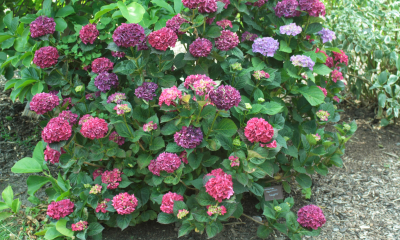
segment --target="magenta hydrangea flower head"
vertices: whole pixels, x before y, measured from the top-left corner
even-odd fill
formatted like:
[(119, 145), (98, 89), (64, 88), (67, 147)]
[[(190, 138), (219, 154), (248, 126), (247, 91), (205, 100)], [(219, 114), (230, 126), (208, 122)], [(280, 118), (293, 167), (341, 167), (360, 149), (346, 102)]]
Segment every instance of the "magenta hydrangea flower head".
[(210, 171), (212, 172), (206, 175), (207, 176), (214, 176), (214, 178), (210, 178), (205, 185), (206, 191), (208, 194), (214, 198), (219, 202), (221, 202), (225, 199), (229, 199), (234, 193), (233, 188), (232, 176), (228, 174), (227, 174), (220, 168)]
[(60, 117), (66, 120), (72, 125), (76, 124), (78, 120), (78, 115), (67, 110), (62, 111), (59, 115), (59, 117)]
[(112, 205), (115, 209), (119, 215), (123, 215), (132, 213), (134, 211), (138, 204), (138, 201), (134, 194), (131, 195), (126, 192), (122, 193), (121, 193), (113, 197), (112, 204)]
[(298, 217), (297, 221), (301, 224), (300, 225), (306, 228), (310, 228), (316, 230), (327, 222), (324, 215), (322, 211), (318, 206), (314, 205), (308, 205), (303, 207), (299, 210), (297, 214)]
[(99, 35), (99, 32), (96, 27), (96, 24), (88, 24), (84, 26), (83, 26), (79, 33), (79, 36), (82, 41), (86, 46), (88, 43), (93, 44)]
[(168, 20), (166, 23), (166, 27), (171, 29), (172, 30), (177, 34), (180, 35), (185, 33), (179, 30), (181, 25), (186, 22), (189, 22), (183, 18), (182, 18), (180, 14), (178, 14), (173, 17), (173, 18)]
[(95, 170), (94, 169), (93, 176), (94, 181), (97, 177), (102, 175), (103, 171), (103, 169), (101, 168), (99, 168)]
[(307, 67), (312, 71), (315, 64), (309, 56), (301, 55), (295, 55), (291, 56), (290, 60), (294, 66), (296, 66), (303, 67), (303, 68)]
[(230, 20), (224, 19), (225, 20), (217, 21), (216, 24), (224, 29), (229, 26), (230, 28), (234, 27), (232, 26), (232, 22)]
[(82, 125), (82, 127), (80, 131), (82, 135), (86, 138), (93, 139), (91, 140), (97, 139), (104, 138), (106, 135), (108, 131), (108, 124), (104, 121), (106, 120), (102, 119), (95, 117), (96, 118), (89, 119), (85, 122)]
[(291, 23), (287, 25), (285, 25), (280, 27), (280, 34), (284, 34), (290, 36), (295, 36), (301, 33), (302, 31), (302, 30), (301, 26), (297, 26), (295, 23)]
[(182, 162), (185, 162), (183, 163), (188, 164), (187, 153), (185, 150), (181, 152), (179, 156), (181, 158)]
[(151, 161), (149, 166), (148, 167), (150, 171), (151, 172), (155, 175), (160, 176), (160, 172), (162, 171), (166, 171), (168, 173), (172, 173), (177, 169), (179, 168), (181, 164), (181, 160), (177, 154), (174, 153), (162, 152), (156, 159)]
[(338, 103), (340, 103), (340, 100), (338, 96), (334, 96), (333, 99), (334, 100)]
[(175, 47), (178, 37), (176, 33), (172, 30), (169, 28), (165, 27), (153, 32), (148, 36), (148, 41), (151, 46), (156, 49), (161, 51), (165, 51), (170, 47)]
[(152, 130), (156, 130), (157, 128), (157, 124), (155, 123), (152, 122), (154, 121), (150, 121), (150, 122), (143, 125), (143, 131), (146, 132), (151, 132)]
[(56, 24), (53, 18), (50, 18), (46, 16), (38, 16), (34, 21), (30, 23), (30, 27), (31, 37), (34, 38), (35, 38), (47, 35), (48, 34), (52, 34), (55, 32), (55, 28)]
[(332, 77), (332, 81), (336, 83), (338, 80), (343, 80), (344, 78), (342, 74), (342, 73), (335, 69), (336, 70), (333, 70), (331, 74), (332, 74), (331, 77)]
[(108, 184), (107, 187), (107, 189), (115, 189), (119, 186), (119, 182), (123, 181), (122, 180), (121, 175), (122, 174), (120, 170), (116, 168), (111, 171), (106, 171), (102, 173), (101, 178), (102, 183)]
[(111, 199), (105, 198), (103, 201), (99, 202), (95, 210), (97, 213), (100, 212), (104, 213), (109, 212), (105, 209), (107, 208), (107, 204), (110, 200), (111, 202)]
[(34, 111), (35, 111), (36, 114), (41, 115), (46, 113), (52, 110), (57, 106), (58, 106), (60, 101), (58, 97), (58, 96), (48, 93), (41, 93), (34, 95), (30, 103), (30, 109)]
[(48, 47), (43, 47), (34, 52), (36, 53), (35, 54), (33, 59), (33, 63), (37, 65), (40, 68), (45, 69), (43, 68), (48, 68), (54, 65), (58, 62), (59, 55), (57, 50), (56, 48), (51, 46), (46, 46)]
[(299, 6), (299, 2), (298, 4), (297, 0), (284, 0), (282, 1), (277, 3), (276, 7), (272, 9), (274, 9), (276, 16), (280, 17), (284, 16), (286, 18), (290, 18), (300, 16), (300, 14), (301, 12), (295, 9)]
[(239, 166), (240, 164), (239, 158), (234, 156), (231, 156), (228, 158), (231, 162), (231, 167)]
[(66, 109), (69, 109), (70, 105), (72, 107), (75, 105), (71, 103), (73, 102), (72, 101), (71, 97), (67, 97), (69, 98), (64, 98), (62, 103), (61, 105), (62, 107), (66, 107)]
[(211, 79), (207, 77), (194, 82), (193, 84), (193, 88), (192, 88), (196, 93), (197, 95), (201, 96), (206, 95), (206, 100), (208, 97), (208, 93), (218, 84)]
[(199, 38), (194, 41), (194, 42), (190, 44), (189, 48), (189, 52), (195, 57), (207, 57), (210, 53), (212, 50), (212, 44), (210, 40), (203, 38)]
[(193, 86), (195, 82), (203, 79), (210, 79), (209, 77), (203, 74), (198, 74), (194, 75), (190, 75), (185, 79), (184, 83), (184, 87), (188, 89), (192, 89), (193, 91)]
[(161, 211), (168, 214), (172, 214), (173, 212), (174, 202), (177, 201), (184, 201), (184, 197), (183, 196), (176, 193), (168, 192), (163, 196), (162, 201), (160, 208)]
[(238, 106), (241, 100), (241, 96), (239, 91), (233, 87), (228, 85), (222, 86), (224, 85), (222, 85), (217, 88), (209, 92), (209, 97), (211, 101), (211, 103), (215, 105), (218, 109), (228, 110), (232, 107), (234, 106)]
[(257, 38), (254, 42), (252, 46), (252, 51), (255, 53), (260, 53), (265, 56), (272, 57), (273, 57), (275, 53), (279, 48), (279, 42), (271, 37), (265, 37), (261, 38)]
[(266, 72), (262, 70), (256, 70), (258, 71), (254, 71), (253, 75), (255, 79), (260, 80), (263, 78), (270, 78), (270, 77), (269, 73)]
[(347, 67), (348, 63), (348, 57), (344, 52), (343, 50), (340, 50), (341, 53), (333, 52), (334, 57), (334, 61), (336, 61), (340, 63), (344, 63)]
[(88, 228), (88, 222), (84, 221), (80, 220), (82, 221), (80, 221), (76, 223), (71, 225), (72, 231), (83, 231)]
[(90, 119), (94, 119), (94, 117), (89, 114), (85, 114), (85, 115), (81, 117), (78, 123), (80, 125), (81, 125), (86, 122)]
[(43, 129), (42, 134), (42, 139), (47, 143), (52, 143), (57, 142), (64, 141), (68, 140), (72, 133), (72, 128), (68, 121), (63, 119), (64, 118), (57, 117), (56, 118), (52, 118), (47, 124), (45, 128)]
[(325, 16), (326, 13), (324, 4), (318, 0), (299, 0), (300, 10), (303, 11), (307, 11), (307, 12), (309, 15), (314, 17)]
[(143, 27), (138, 24), (132, 23), (130, 24), (122, 23), (121, 26), (117, 27), (112, 36), (113, 40), (116, 44), (118, 46), (127, 48), (129, 47), (133, 47), (144, 41), (146, 36), (145, 35)]
[(254, 34), (247, 31), (245, 31), (242, 35), (241, 40), (242, 42), (247, 41), (252, 41), (252, 42), (259, 36), (256, 34)]
[(126, 55), (125, 52), (113, 51), (111, 51), (111, 55), (114, 57), (118, 58), (122, 58)]
[(251, 118), (247, 123), (247, 125), (244, 130), (244, 133), (246, 137), (249, 141), (253, 143), (256, 142), (267, 143), (271, 141), (274, 134), (274, 130), (272, 126), (266, 121), (262, 118)]
[(44, 159), (46, 162), (48, 161), (53, 164), (58, 163), (60, 158), (61, 154), (65, 153), (65, 152), (62, 147), (60, 152), (49, 147), (49, 145), (47, 145), (45, 150), (44, 153)]
[(131, 112), (131, 108), (127, 105), (129, 104), (118, 104), (112, 109), (116, 110), (117, 115), (122, 115), (126, 113)]
[(215, 17), (209, 18), (211, 17), (207, 17), (206, 19), (206, 23), (209, 25), (211, 25), (214, 21)]
[(216, 12), (218, 7), (217, 6), (216, 0), (204, 0), (199, 4), (198, 11), (201, 13), (212, 13)]
[(320, 118), (321, 121), (328, 121), (328, 119), (330, 115), (328, 112), (329, 111), (320, 110), (316, 112), (317, 117)]
[(119, 92), (115, 93), (109, 96), (107, 100), (107, 103), (114, 103), (119, 104), (124, 100), (126, 100), (126, 96), (125, 93), (117, 93)]
[(94, 59), (91, 65), (91, 66), (93, 72), (98, 74), (103, 72), (112, 71), (113, 69), (114, 63), (112, 62), (108, 59), (104, 57), (100, 58)]
[(109, 139), (109, 140), (114, 142), (118, 144), (119, 145), (123, 145), (125, 142), (125, 138), (120, 136), (119, 135), (116, 131), (114, 131), (110, 134)]
[(151, 101), (156, 96), (155, 92), (158, 87), (159, 86), (155, 83), (151, 82), (144, 82), (142, 85), (135, 89), (135, 95), (139, 98), (143, 99), (147, 101)]
[(196, 9), (199, 5), (199, 4), (203, 2), (205, 0), (182, 0), (183, 5), (188, 8), (191, 9)]
[(221, 50), (222, 51), (228, 51), (236, 47), (239, 43), (239, 39), (236, 33), (232, 32), (228, 30), (222, 30), (221, 32), (221, 36), (217, 38), (216, 38), (215, 42), (217, 49)]
[(260, 144), (261, 147), (274, 148), (278, 147), (277, 146), (277, 144), (276, 140), (274, 140), (270, 143), (266, 144)]
[(53, 202), (48, 205), (47, 214), (49, 216), (54, 219), (58, 220), (67, 216), (73, 212), (74, 205), (75, 204), (68, 199), (66, 199), (57, 202)]
[(111, 87), (117, 88), (115, 87), (117, 87), (119, 83), (118, 80), (118, 76), (114, 73), (105, 72), (101, 72), (95, 79), (94, 84), (101, 92), (105, 92), (111, 89)]
[(189, 126), (190, 127), (183, 126), (182, 129), (174, 134), (174, 139), (176, 144), (184, 148), (190, 149), (195, 148), (199, 145), (200, 145), (203, 139), (203, 134), (200, 127), (195, 128), (197, 127)]
[(213, 214), (224, 215), (227, 211), (225, 206), (215, 206), (209, 205), (205, 208), (207, 208), (207, 214), (210, 216), (215, 215)]
[(175, 106), (175, 103), (172, 101), (174, 101), (178, 98), (181, 99), (182, 97), (182, 92), (175, 86), (174, 86), (170, 88), (163, 89), (161, 94), (159, 98), (159, 104), (161, 107), (164, 102), (167, 106), (170, 106), (171, 104)]
[(269, 1), (267, 0), (259, 0), (253, 3), (249, 2), (246, 2), (246, 5), (252, 5), (257, 7), (261, 7), (267, 2)]
[(324, 94), (325, 98), (327, 95), (327, 90), (326, 89), (319, 86), (317, 86), (320, 90), (321, 88), (321, 90)]
[(322, 30), (316, 33), (316, 34), (321, 36), (323, 44), (324, 43), (329, 42), (335, 39), (336, 39), (336, 37), (335, 32), (330, 30), (327, 28), (323, 28)]

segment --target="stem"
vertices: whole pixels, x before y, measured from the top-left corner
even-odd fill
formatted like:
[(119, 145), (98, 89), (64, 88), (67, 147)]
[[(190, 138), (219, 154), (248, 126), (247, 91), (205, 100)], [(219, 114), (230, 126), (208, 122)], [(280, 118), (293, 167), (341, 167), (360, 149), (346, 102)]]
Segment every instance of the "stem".
[(138, 143), (141, 149), (146, 152), (146, 151), (140, 142), (139, 140)]
[(212, 129), (217, 117), (218, 117), (219, 113), (219, 111), (217, 111), (217, 113), (213, 120), (213, 121), (210, 128), (209, 129), (209, 130), (205, 138), (208, 139), (208, 137), (210, 133), (212, 130)]
[(103, 168), (105, 168), (103, 166), (91, 163), (87, 162), (83, 162), (83, 164), (85, 164), (96, 167)]
[(258, 221), (247, 215), (243, 213), (242, 216), (244, 216), (259, 224), (264, 225), (266, 224), (263, 223)]
[(131, 133), (129, 126), (127, 123), (126, 119), (125, 114), (123, 116), (125, 124), (126, 124), (128, 131), (131, 136), (133, 136), (133, 133)]
[(197, 189), (193, 188), (192, 188), (188, 186), (181, 180), (180, 179), (180, 183), (181, 183), (187, 188), (191, 190), (196, 190), (197, 192)]

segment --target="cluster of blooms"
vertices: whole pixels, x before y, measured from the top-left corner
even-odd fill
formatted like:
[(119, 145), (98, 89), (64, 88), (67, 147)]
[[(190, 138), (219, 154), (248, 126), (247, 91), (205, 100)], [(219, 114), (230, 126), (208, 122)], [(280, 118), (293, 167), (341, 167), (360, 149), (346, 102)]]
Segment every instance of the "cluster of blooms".
[(66, 152), (63, 150), (65, 149), (61, 148), (61, 153), (60, 152), (49, 147), (49, 145), (47, 145), (45, 150), (44, 153), (44, 158), (46, 162), (48, 161), (53, 164), (58, 163), (61, 155), (62, 154)]
[(82, 221), (80, 221), (76, 223), (71, 225), (72, 231), (85, 231), (83, 230), (87, 229), (88, 222), (84, 221), (80, 220)]
[(253, 41), (259, 36), (256, 34), (254, 34), (247, 31), (246, 31), (242, 34), (241, 39), (242, 42), (247, 41)]
[(272, 142), (268, 144), (264, 144), (260, 143), (260, 146), (263, 147), (272, 148), (276, 148), (277, 147), (277, 143), (276, 140), (273, 140)]
[(326, 89), (319, 86), (317, 86), (323, 93), (326, 98), (327, 95), (327, 90)]
[(260, 53), (264, 56), (273, 57), (275, 53), (279, 48), (279, 42), (271, 37), (265, 37), (263, 38), (257, 38), (254, 42), (252, 46), (252, 51), (255, 53)]
[(47, 214), (49, 216), (54, 219), (58, 220), (67, 216), (73, 212), (74, 205), (75, 204), (68, 199), (66, 199), (57, 202), (53, 202), (48, 205)]
[(98, 74), (104, 72), (110, 71), (113, 70), (114, 63), (109, 60), (108, 58), (102, 57), (103, 58), (98, 58), (94, 60), (93, 61), (91, 65), (91, 66), (93, 72)]
[(78, 120), (78, 115), (67, 110), (62, 111), (59, 115), (59, 117), (60, 117), (68, 121), (72, 125), (76, 124)]
[(148, 50), (149, 48), (147, 44), (148, 37), (145, 37), (145, 39), (137, 45), (137, 50)]
[(102, 187), (102, 186), (98, 184), (94, 184), (96, 185), (92, 187), (89, 193), (90, 194), (97, 194), (101, 193)]
[(158, 87), (159, 86), (155, 83), (151, 82), (144, 82), (142, 85), (135, 89), (135, 95), (139, 98), (143, 99), (147, 101), (151, 101), (156, 96), (155, 92)]
[(36, 114), (41, 115), (46, 113), (50, 111), (59, 105), (59, 100), (58, 96), (48, 93), (41, 93), (34, 95), (30, 103), (30, 109), (34, 111), (35, 111)]
[(101, 168), (99, 168), (95, 170), (94, 169), (93, 176), (94, 181), (97, 177), (102, 175), (103, 171), (103, 169)]
[(52, 34), (55, 32), (55, 28), (56, 24), (53, 18), (49, 18), (46, 16), (40, 16), (30, 23), (30, 29), (31, 37), (34, 38), (35, 38), (47, 35), (48, 34)]
[(314, 17), (325, 16), (326, 13), (324, 4), (318, 0), (299, 0), (300, 10), (303, 11), (307, 11), (307, 12), (309, 15)]
[(230, 0), (218, 0), (221, 2), (225, 4), (224, 7), (224, 9), (227, 9), (230, 3)]
[(119, 215), (123, 215), (132, 213), (134, 211), (138, 204), (138, 201), (134, 194), (131, 195), (126, 192), (122, 193), (121, 193), (113, 197), (112, 204), (112, 205), (115, 209)]
[(111, 89), (111, 87), (117, 88), (115, 87), (117, 87), (119, 83), (118, 80), (118, 76), (114, 73), (105, 72), (101, 72), (95, 79), (94, 84), (101, 92), (105, 92)]
[(243, 69), (241, 63), (235, 62), (237, 63), (231, 64), (232, 69), (236, 71), (242, 71)]
[(239, 158), (234, 156), (231, 156), (228, 158), (231, 162), (231, 167), (239, 166), (240, 164)]
[(338, 103), (340, 103), (340, 100), (338, 96), (334, 96), (333, 99)]
[(168, 214), (172, 214), (173, 213), (174, 201), (184, 201), (184, 200), (183, 196), (176, 193), (168, 192), (163, 196), (162, 201), (160, 208), (161, 211)]
[(131, 112), (131, 108), (127, 105), (129, 104), (118, 104), (112, 109), (116, 110), (117, 115), (122, 115), (128, 112)]
[(336, 70), (333, 70), (331, 74), (332, 74), (331, 77), (332, 77), (332, 81), (336, 83), (338, 80), (343, 80), (344, 78), (342, 74), (342, 73), (335, 69)]
[(113, 51), (111, 51), (111, 55), (114, 57), (118, 58), (122, 58), (126, 55), (125, 52)]
[(241, 100), (241, 96), (239, 91), (233, 87), (228, 85), (224, 86), (222, 85), (215, 89), (209, 92), (209, 97), (212, 103), (213, 104), (219, 109), (228, 110), (232, 107), (234, 106), (238, 106)]
[(102, 119), (95, 117), (96, 118), (87, 119), (87, 121), (82, 124), (82, 127), (80, 131), (83, 136), (92, 140), (97, 139), (104, 138), (106, 135), (108, 131), (108, 124), (106, 123), (104, 119)]
[(73, 102), (72, 101), (71, 97), (67, 97), (69, 98), (64, 98), (62, 103), (62, 107), (66, 107), (66, 109), (69, 109), (69, 106), (73, 107), (75, 105), (71, 103)]
[(115, 93), (111, 95), (110, 95), (107, 100), (107, 103), (113, 103), (111, 102), (118, 104), (119, 104), (123, 101), (121, 100), (126, 100), (126, 96), (125, 93)]
[(195, 90), (196, 94), (200, 96), (207, 95), (212, 90), (218, 84), (211, 79), (207, 77), (194, 82), (193, 85), (193, 90)]
[(68, 140), (72, 133), (72, 128), (68, 121), (63, 119), (64, 118), (57, 117), (51, 119), (44, 128), (42, 132), (42, 139), (47, 143), (51, 143), (63, 141)]
[(183, 126), (182, 129), (174, 134), (174, 139), (176, 144), (181, 147), (189, 149), (196, 148), (202, 142), (203, 138), (203, 134), (200, 127), (195, 128), (197, 127), (189, 126), (190, 127)]
[(210, 53), (213, 47), (211, 41), (207, 39), (203, 38), (199, 38), (194, 41), (194, 42), (190, 44), (189, 48), (189, 52), (195, 57), (207, 57)]
[(316, 142), (320, 141), (321, 137), (317, 132), (316, 134), (312, 134), (312, 135), (314, 138)]
[(185, 79), (184, 83), (184, 87), (188, 89), (192, 89), (193, 91), (193, 86), (196, 81), (205, 80), (212, 80), (209, 77), (203, 74), (198, 74), (194, 75), (190, 75)]
[(328, 117), (331, 115), (326, 111), (322, 110), (318, 110), (320, 111), (317, 111), (316, 115), (318, 116), (316, 117), (319, 117), (321, 121), (328, 121)]
[(202, 4), (203, 0), (182, 0), (183, 5), (188, 8), (190, 9), (194, 9), (198, 7), (200, 4), (201, 2)]
[(225, 206), (216, 206), (208, 205), (207, 208), (207, 213), (210, 217), (211, 216), (214, 214), (220, 215), (224, 215), (227, 211)]
[(176, 42), (178, 38), (177, 34), (172, 30), (169, 28), (165, 27), (161, 29), (153, 32), (148, 36), (148, 41), (152, 47), (158, 50), (165, 51), (170, 47), (175, 47)]
[(57, 50), (56, 48), (51, 46), (46, 46), (48, 47), (43, 47), (37, 50), (34, 55), (33, 62), (35, 64), (39, 67), (43, 69), (46, 68), (48, 68), (54, 65), (58, 62), (59, 55)]
[(274, 130), (272, 126), (266, 121), (262, 118), (251, 118), (247, 123), (247, 125), (244, 130), (245, 135), (248, 140), (253, 143), (256, 142), (267, 143), (271, 141), (274, 134)]
[(172, 30), (177, 34), (180, 35), (185, 33), (179, 30), (182, 23), (189, 22), (183, 18), (182, 18), (180, 14), (178, 14), (173, 17), (173, 18), (168, 20), (166, 23), (166, 27), (171, 29)]
[(169, 106), (172, 104), (175, 105), (173, 101), (177, 98), (181, 99), (182, 97), (182, 93), (176, 86), (172, 86), (174, 87), (163, 89), (163, 90), (159, 98), (159, 104), (161, 107), (164, 102), (167, 106)]
[(341, 53), (333, 52), (334, 58), (335, 56), (334, 60), (339, 62), (340, 63), (345, 63), (346, 67), (348, 64), (348, 56), (343, 52), (345, 51), (341, 50), (340, 49)]
[(230, 20), (224, 19), (225, 20), (217, 21), (216, 24), (224, 29), (229, 26), (230, 28), (234, 27), (232, 26), (232, 22)]
[(276, 7), (272, 9), (274, 9), (276, 16), (280, 17), (284, 16), (286, 18), (290, 18), (300, 16), (301, 11), (296, 10), (299, 5), (300, 4), (296, 1), (298, 0), (284, 0), (282, 1), (277, 3)]
[(217, 11), (217, 4), (216, 0), (202, 0), (199, 5), (198, 8), (199, 13), (213, 13)]
[(259, 71), (255, 71), (253, 74), (254, 78), (257, 80), (261, 80), (261, 78), (269, 78), (270, 76), (269, 74), (262, 70), (257, 70)]
[(83, 26), (79, 33), (79, 36), (82, 41), (86, 46), (88, 43), (93, 44), (99, 35), (99, 31), (97, 29), (95, 24), (88, 24), (84, 26)]
[(119, 145), (123, 145), (125, 142), (125, 138), (118, 135), (119, 134), (115, 131), (114, 131), (110, 134), (109, 139), (109, 140), (114, 142), (118, 144)]
[(210, 178), (205, 185), (206, 191), (207, 193), (219, 202), (221, 202), (225, 199), (229, 199), (234, 193), (233, 188), (232, 176), (228, 174), (227, 174), (220, 168), (210, 171), (212, 172), (206, 175), (207, 176), (214, 176), (214, 178)]
[(181, 159), (181, 161), (185, 163), (186, 164), (188, 164), (187, 153), (185, 150), (181, 152), (179, 156)]
[(94, 119), (94, 117), (89, 114), (85, 114), (85, 115), (81, 117), (78, 123), (80, 125), (82, 125), (86, 122), (91, 119)]
[(121, 174), (122, 174), (120, 170), (116, 168), (111, 171), (106, 171), (102, 173), (101, 178), (102, 183), (108, 184), (107, 187), (107, 189), (115, 189), (119, 186), (119, 182), (122, 181)]
[(157, 124), (155, 123), (152, 122), (154, 121), (150, 121), (150, 122), (143, 125), (143, 131), (146, 132), (151, 132), (152, 130), (156, 130), (157, 128)]
[(145, 40), (145, 37), (144, 28), (138, 24), (133, 23), (129, 24), (123, 23), (118, 27), (117, 27), (112, 36), (114, 42), (117, 46), (121, 46), (126, 48), (133, 47), (141, 43)]
[(326, 52), (323, 51), (318, 48), (316, 49), (316, 53), (320, 52), (324, 54), (326, 56), (326, 60), (325, 65), (330, 68), (333, 68), (334, 65), (333, 58), (328, 56), (326, 53)]
[(251, 5), (255, 6), (260, 7), (266, 3), (267, 2), (269, 1), (267, 0), (259, 0), (253, 3), (249, 2), (244, 3), (247, 5)]
[(221, 33), (221, 37), (220, 35), (217, 39), (216, 37), (215, 43), (217, 48), (218, 49), (222, 51), (228, 51), (236, 47), (239, 43), (239, 39), (236, 33), (232, 32), (228, 30), (222, 30)]
[(151, 161), (148, 167), (151, 172), (155, 175), (160, 176), (160, 172), (162, 171), (166, 171), (168, 173), (172, 173), (177, 169), (179, 168), (181, 164), (181, 160), (179, 156), (174, 153), (162, 152), (156, 159)]
[(297, 214), (298, 218), (297, 220), (300, 224), (302, 226), (306, 228), (311, 228), (315, 230), (322, 226), (326, 221), (325, 217), (322, 211), (318, 206), (314, 205), (308, 205), (303, 207), (299, 210)]
[(96, 91), (98, 92), (86, 94), (85, 97), (87, 100), (93, 100), (98, 97), (100, 97), (101, 93), (101, 91)]
[(290, 60), (294, 66), (307, 67), (312, 71), (315, 64), (309, 56), (301, 55), (294, 55), (292, 56), (291, 56)]
[(301, 33), (302, 31), (302, 30), (301, 26), (297, 26), (295, 23), (291, 23), (287, 25), (285, 25), (280, 27), (280, 34), (291, 35), (291, 36), (295, 36)]
[(326, 28), (323, 28), (323, 29), (315, 34), (320, 35), (321, 35), (322, 41), (324, 43), (329, 42), (335, 39), (336, 39), (336, 37), (335, 32), (330, 30)]
[(107, 212), (106, 207), (107, 209), (107, 203), (112, 200), (107, 198), (106, 199), (100, 202), (97, 206), (95, 210), (97, 213), (100, 212), (105, 213)]
[(178, 219), (182, 219), (183, 218), (189, 214), (189, 211), (185, 209), (182, 209), (178, 211), (177, 217)]

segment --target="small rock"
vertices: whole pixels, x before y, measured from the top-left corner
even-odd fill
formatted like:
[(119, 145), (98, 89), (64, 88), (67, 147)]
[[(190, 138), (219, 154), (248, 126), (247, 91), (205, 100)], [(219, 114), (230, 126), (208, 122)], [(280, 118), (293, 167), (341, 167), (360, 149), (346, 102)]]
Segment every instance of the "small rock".
[(333, 231), (337, 232), (338, 230), (339, 232), (339, 228), (333, 228)]
[(257, 221), (262, 222), (262, 218), (259, 216), (252, 216), (253, 219)]
[(344, 233), (347, 229), (347, 227), (341, 227), (340, 230), (340, 232)]

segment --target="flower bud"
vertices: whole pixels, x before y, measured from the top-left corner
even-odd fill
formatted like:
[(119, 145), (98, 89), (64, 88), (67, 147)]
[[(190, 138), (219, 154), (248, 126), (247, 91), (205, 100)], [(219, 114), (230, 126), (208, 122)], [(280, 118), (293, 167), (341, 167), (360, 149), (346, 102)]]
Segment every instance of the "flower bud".
[(234, 139), (233, 141), (233, 145), (237, 146), (241, 146), (241, 142), (240, 139)]
[(91, 188), (91, 185), (89, 184), (84, 184), (84, 187), (87, 188)]
[(250, 110), (251, 108), (252, 110), (252, 107), (250, 103), (245, 103), (246, 109)]
[(275, 206), (274, 209), (276, 212), (279, 212), (283, 209), (279, 206)]
[(75, 89), (76, 92), (81, 92), (83, 88), (83, 86), (77, 86)]
[(234, 70), (241, 71), (242, 69), (242, 67), (240, 63), (233, 63), (235, 64), (231, 64), (232, 69)]
[(260, 103), (265, 102), (265, 99), (260, 97), (259, 99), (258, 97), (258, 102)]
[(343, 127), (344, 130), (349, 131), (351, 128), (352, 127), (348, 124), (344, 124)]

